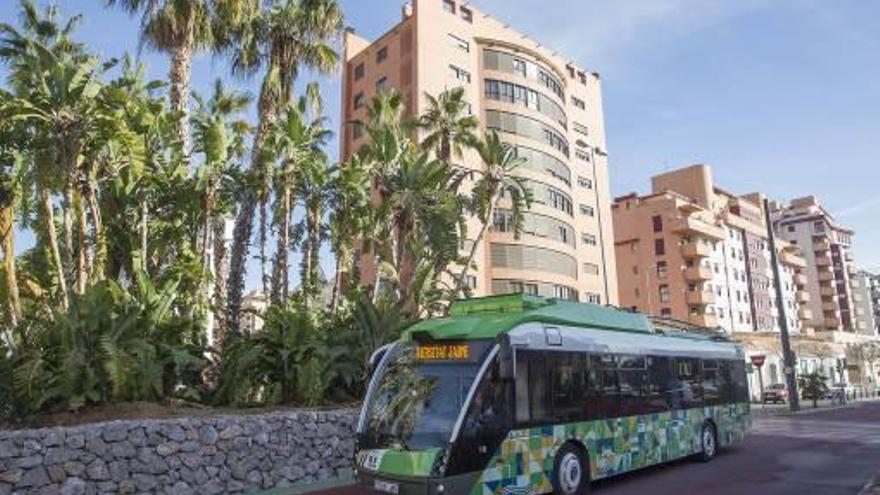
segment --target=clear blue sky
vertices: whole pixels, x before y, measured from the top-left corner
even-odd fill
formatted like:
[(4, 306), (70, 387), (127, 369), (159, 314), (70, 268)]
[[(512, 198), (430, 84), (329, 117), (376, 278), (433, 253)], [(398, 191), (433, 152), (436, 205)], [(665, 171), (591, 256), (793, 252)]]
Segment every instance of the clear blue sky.
[[(729, 191), (743, 193), (759, 190), (781, 200), (815, 193), (840, 222), (856, 230), (855, 258), (864, 267), (880, 270), (880, 19), (880, 2), (853, 0), (555, 0), (479, 0), (472, 3), (545, 44), (569, 55), (583, 66), (602, 73), (613, 195), (648, 190), (651, 174), (697, 162), (712, 165), (716, 182)], [(79, 37), (108, 58), (138, 49), (138, 20), (105, 8), (100, 0), (57, 1), (68, 13), (81, 12), (87, 16)], [(342, 0), (348, 23), (368, 39), (382, 33), (399, 19), (401, 0)], [(194, 66), (194, 88), (205, 88), (216, 76), (228, 77), (226, 61), (204, 56)], [(144, 52), (142, 58), (155, 78), (164, 78), (168, 65), (163, 55)], [(340, 86), (335, 78), (324, 84), (330, 115), (337, 121)], [(1, 0), (0, 22), (14, 21), (13, 0)], [(333, 270), (328, 255), (323, 256), (328, 275)], [(238, 81), (242, 87), (256, 90), (254, 82)], [(252, 269), (250, 285), (257, 285), (257, 270)]]

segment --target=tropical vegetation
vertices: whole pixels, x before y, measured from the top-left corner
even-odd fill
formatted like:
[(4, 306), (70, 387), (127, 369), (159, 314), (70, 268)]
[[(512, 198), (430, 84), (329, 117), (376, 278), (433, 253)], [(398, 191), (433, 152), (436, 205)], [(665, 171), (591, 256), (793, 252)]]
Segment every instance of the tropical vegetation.
[[(425, 114), (409, 119), (400, 93), (380, 92), (369, 103), (364, 121), (347, 123), (364, 131), (360, 149), (344, 163), (334, 163), (329, 148), (332, 136), (319, 84), (301, 81), (303, 72), (333, 74), (338, 64), (337, 44), (344, 17), (336, 0), (106, 0), (107, 7), (117, 7), (140, 18), (142, 44), (170, 57), (168, 82), (147, 78), (147, 69), (134, 58), (102, 59), (76, 38), (80, 16), (67, 17), (56, 7), (20, 0), (18, 23), (0, 25), (0, 60), (7, 76), (0, 87), (0, 378), (0, 415), (15, 417), (128, 401), (184, 401), (224, 405), (289, 404), (315, 405), (357, 399), (362, 393), (369, 356), (417, 319), (443, 313), (451, 299), (469, 293), (467, 281), (476, 253), (465, 240), (483, 237), (495, 222), (494, 213), (503, 203), (518, 233), (532, 194), (514, 172), (522, 160), (494, 134), (482, 136), (460, 88), (425, 97)], [(254, 96), (223, 77), (202, 93), (190, 88), (193, 55), (208, 51), (230, 63), (232, 73), (258, 83)], [(244, 304), (249, 267), (265, 302), (265, 311)], [(483, 160), (482, 170), (465, 169), (456, 163), (467, 152)], [(333, 274), (323, 272), (321, 251), (332, 253)]]

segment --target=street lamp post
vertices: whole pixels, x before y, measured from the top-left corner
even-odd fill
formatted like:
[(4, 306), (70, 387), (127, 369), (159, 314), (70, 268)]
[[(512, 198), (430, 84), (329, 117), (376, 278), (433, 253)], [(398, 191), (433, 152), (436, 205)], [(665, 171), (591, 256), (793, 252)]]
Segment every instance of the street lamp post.
[(795, 375), (795, 363), (789, 336), (788, 320), (785, 313), (780, 272), (775, 242), (775, 235), (771, 219), (769, 201), (765, 198), (763, 203), (770, 251), (770, 259), (773, 272), (776, 298), (776, 305), (778, 309), (778, 318), (783, 355), (784, 374), (786, 379), (787, 393), (791, 412), (799, 411), (799, 400)]

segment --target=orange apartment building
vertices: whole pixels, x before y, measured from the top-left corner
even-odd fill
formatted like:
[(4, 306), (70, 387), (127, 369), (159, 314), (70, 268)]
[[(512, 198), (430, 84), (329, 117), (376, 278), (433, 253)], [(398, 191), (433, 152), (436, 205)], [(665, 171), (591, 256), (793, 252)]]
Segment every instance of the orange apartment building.
[[(611, 222), (611, 206), (600, 76), (575, 65), (571, 60), (466, 3), (454, 0), (415, 0), (403, 7), (401, 21), (371, 43), (350, 30), (345, 34), (342, 102), (341, 157), (345, 161), (365, 143), (362, 131), (351, 122), (366, 120), (365, 103), (380, 91), (398, 90), (404, 95), (409, 116), (421, 114), (427, 107), (426, 94), (436, 95), (455, 87), (463, 87), (472, 112), (478, 116), (482, 132), (495, 130), (527, 160), (517, 172), (530, 186), (535, 200), (526, 218), (524, 234), (516, 240), (510, 228), (509, 211), (502, 203), (484, 240), (477, 248), (476, 269), (468, 282), (476, 295), (522, 292), (606, 304), (616, 304), (618, 294)], [(456, 166), (475, 170), (482, 166), (476, 152), (467, 152)], [(471, 218), (467, 232), (479, 232), (479, 222)], [(372, 267), (361, 266), (363, 281)], [(472, 240), (463, 243), (468, 250)]]
[[(704, 165), (696, 165), (653, 177), (651, 195), (633, 194), (617, 198), (612, 206), (621, 306), (656, 315), (668, 317), (707, 327), (719, 327), (728, 332), (770, 332), (779, 330), (773, 274), (761, 197), (757, 194), (736, 196), (714, 185), (710, 168)], [(809, 332), (809, 314), (804, 307), (807, 297), (803, 272), (805, 262), (796, 246), (782, 245), (779, 255), (786, 317), (792, 333)]]
[(793, 200), (787, 204), (771, 204), (772, 221), (779, 236), (800, 247), (806, 255), (808, 280), (806, 287), (810, 297), (809, 305), (813, 318), (810, 324), (818, 330), (825, 332), (843, 332), (870, 335), (875, 335), (871, 315), (863, 308), (864, 296), (860, 290), (859, 273), (852, 254), (853, 231), (839, 225), (832, 215), (821, 206), (815, 197), (810, 196)]

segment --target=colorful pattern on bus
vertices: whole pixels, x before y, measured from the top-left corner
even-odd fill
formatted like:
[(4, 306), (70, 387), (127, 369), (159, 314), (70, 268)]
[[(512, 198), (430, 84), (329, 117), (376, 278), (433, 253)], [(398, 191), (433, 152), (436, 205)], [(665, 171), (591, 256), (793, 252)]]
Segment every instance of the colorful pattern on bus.
[(700, 430), (705, 419), (710, 418), (716, 423), (719, 445), (725, 446), (742, 440), (750, 426), (749, 403), (718, 405), (672, 412), (557, 425), (512, 431), (504, 441), (489, 467), (482, 474), (469, 495), (494, 495), (514, 493), (542, 494), (552, 492), (551, 480), (556, 452), (565, 441), (576, 440), (587, 446), (592, 480), (598, 479), (695, 454), (700, 451)]

